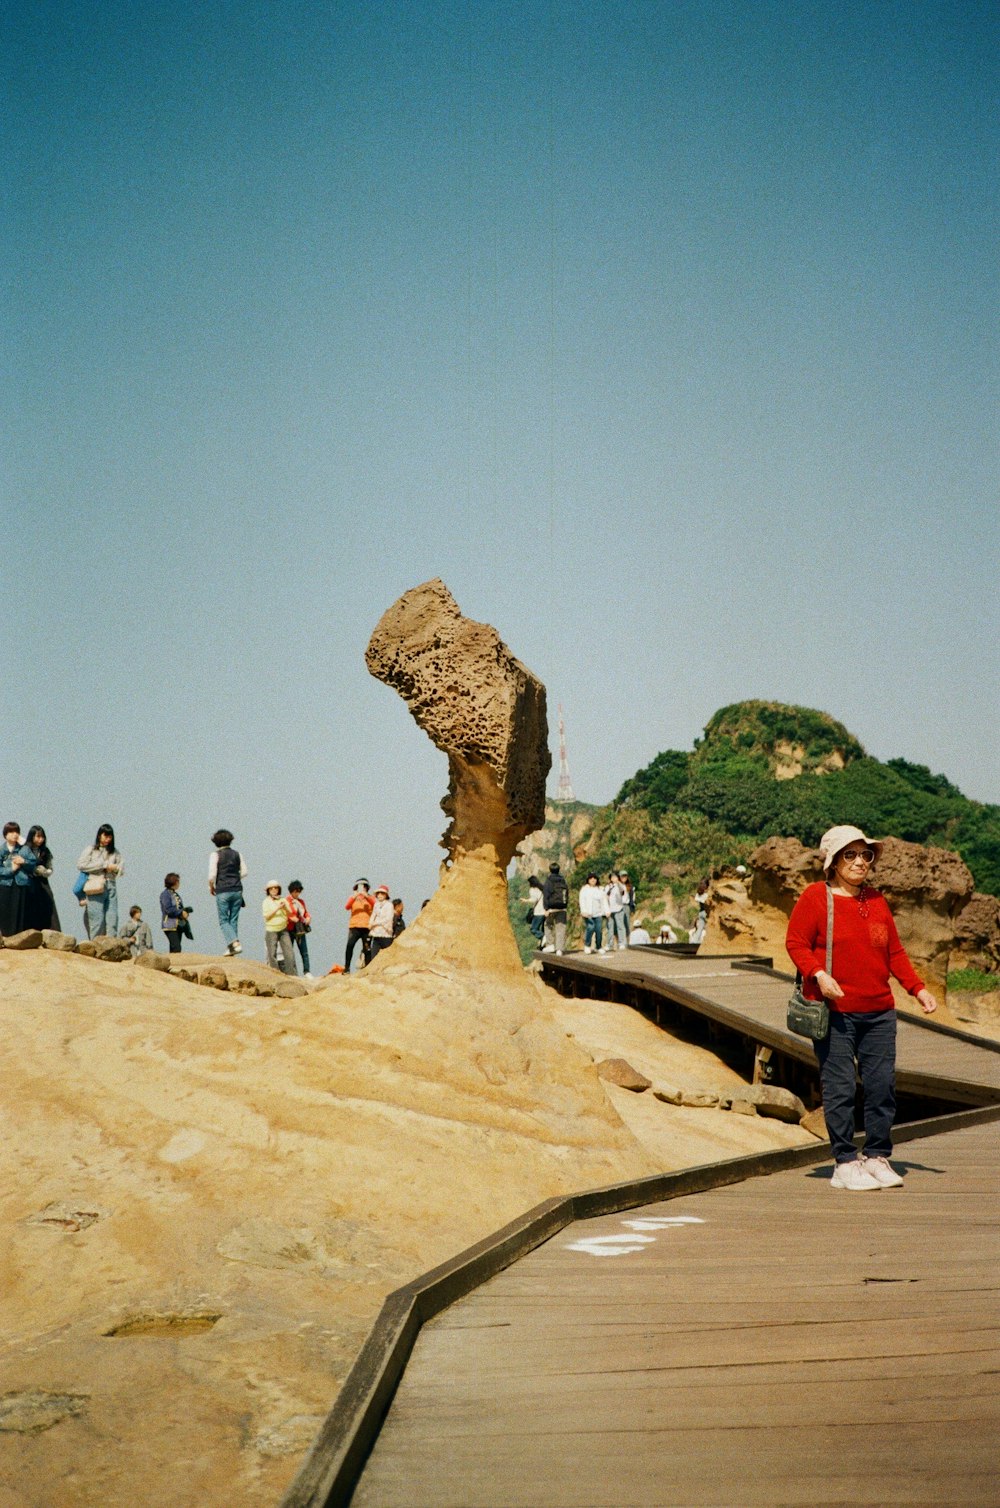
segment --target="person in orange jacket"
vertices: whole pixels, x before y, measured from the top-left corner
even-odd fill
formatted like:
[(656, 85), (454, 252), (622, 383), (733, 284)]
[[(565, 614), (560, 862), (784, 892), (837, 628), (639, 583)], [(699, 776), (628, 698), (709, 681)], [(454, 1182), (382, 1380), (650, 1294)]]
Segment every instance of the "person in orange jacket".
[(374, 898), (370, 892), (368, 878), (362, 877), (356, 881), (351, 894), (345, 904), (345, 908), (350, 913), (348, 936), (345, 958), (345, 973), (350, 973), (352, 956), (359, 942), (361, 943), (363, 959), (362, 967), (370, 961), (370, 938), (369, 934), (371, 914), (374, 907)]

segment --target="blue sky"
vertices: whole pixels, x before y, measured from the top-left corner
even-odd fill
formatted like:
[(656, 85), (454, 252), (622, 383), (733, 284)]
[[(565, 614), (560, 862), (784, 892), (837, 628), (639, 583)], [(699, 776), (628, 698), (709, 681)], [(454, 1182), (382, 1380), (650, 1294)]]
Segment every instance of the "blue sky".
[(152, 911), (165, 869), (181, 871), (200, 946), (218, 939), (203, 884), (210, 831), (225, 822), (247, 853), (253, 884), (300, 876), (315, 907), (318, 960), (328, 967), (342, 943), (341, 902), (360, 871), (416, 905), (435, 883), (446, 763), (362, 663), (370, 629), (400, 591), (440, 574), (468, 614), (493, 623), (564, 708), (576, 793), (601, 802), (662, 747), (688, 747), (717, 707), (753, 695), (820, 707), (844, 721), (874, 755), (923, 761), (978, 799), (1000, 801), (997, 741), (998, 31), (996, 4), (446, 3), (28, 4), (4, 8), (2, 509), (9, 589), (7, 709), (21, 736), (6, 740), (4, 804), (21, 822), (46, 822), (63, 878), (100, 820), (115, 822), (136, 898)]

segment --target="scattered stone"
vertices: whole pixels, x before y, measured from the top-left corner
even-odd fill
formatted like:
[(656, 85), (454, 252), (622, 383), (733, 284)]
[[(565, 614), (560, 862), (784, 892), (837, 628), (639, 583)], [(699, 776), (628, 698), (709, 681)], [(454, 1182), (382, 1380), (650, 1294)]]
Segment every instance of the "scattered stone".
[(263, 992), (256, 981), (248, 977), (238, 977), (229, 980), (229, 988), (231, 992), (237, 993), (248, 996), (259, 996)]
[(76, 951), (78, 946), (77, 939), (71, 935), (51, 929), (43, 929), (41, 933), (43, 948), (59, 951)]
[(105, 936), (99, 936), (93, 940), (94, 954), (103, 961), (112, 962), (123, 962), (131, 960), (131, 949), (129, 944), (126, 940), (115, 937)]
[(680, 1103), (684, 1106), (690, 1108), (719, 1108), (719, 1095), (716, 1093), (682, 1090)]
[(642, 1092), (652, 1087), (652, 1081), (637, 1071), (623, 1058), (605, 1059), (597, 1065), (597, 1074), (603, 1081), (634, 1092)]
[(4, 937), (4, 944), (6, 948), (14, 950), (30, 950), (40, 948), (43, 944), (43, 936), (40, 930), (30, 929)]
[(134, 961), (136, 966), (151, 970), (170, 973), (169, 956), (153, 951), (148, 951), (139, 955)]
[(806, 1113), (800, 1118), (798, 1123), (801, 1127), (812, 1135), (822, 1140), (828, 1140), (828, 1132), (822, 1107), (818, 1107)]
[(273, 991), (274, 996), (285, 999), (297, 998), (309, 993), (308, 986), (298, 979), (289, 977), (279, 980), (275, 985)]
[(756, 1116), (758, 1113), (758, 1107), (754, 1104), (742, 1098), (730, 1099), (727, 1104), (720, 1100), (720, 1108), (727, 1109), (732, 1113), (749, 1116)]
[(209, 966), (201, 970), (198, 976), (198, 981), (201, 985), (225, 991), (229, 990), (229, 980), (223, 969), (217, 966)]
[(79, 942), (77, 950), (79, 954), (89, 957), (96, 957), (97, 951), (95, 942), (86, 939)]
[(170, 971), (174, 976), (191, 983), (198, 983), (198, 978), (197, 971), (193, 969), (183, 966), (171, 966)]
[(675, 1086), (663, 1085), (654, 1088), (653, 1093), (655, 1098), (665, 1103), (677, 1106), (682, 1104), (682, 1091)]
[(733, 1108), (729, 1102), (738, 1099), (755, 1107), (760, 1115), (781, 1120), (793, 1124), (798, 1123), (805, 1112), (805, 1106), (801, 1099), (790, 1091), (776, 1085), (761, 1083), (739, 1087), (735, 1090), (723, 1092), (720, 1096), (721, 1108)]
[(0, 1432), (14, 1432), (24, 1434), (38, 1433), (47, 1430), (65, 1419), (80, 1415), (84, 1410), (88, 1401), (88, 1395), (65, 1394), (40, 1391), (10, 1392), (0, 1397)]

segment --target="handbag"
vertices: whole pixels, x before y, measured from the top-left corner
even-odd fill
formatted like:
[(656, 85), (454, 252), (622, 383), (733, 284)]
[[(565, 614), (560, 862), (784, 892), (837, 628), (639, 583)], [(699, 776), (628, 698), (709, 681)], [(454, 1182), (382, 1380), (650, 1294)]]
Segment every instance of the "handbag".
[(84, 896), (95, 896), (104, 895), (106, 888), (106, 877), (102, 874), (93, 874), (88, 876), (83, 885), (82, 889)]
[[(802, 979), (801, 973), (797, 971), (795, 988), (787, 1006), (787, 1026), (790, 1031), (816, 1041), (824, 1040), (829, 1032), (829, 1007), (825, 999), (817, 1001), (807, 999), (801, 991)], [(832, 975), (833, 939), (833, 892), (828, 884), (827, 894), (826, 972)]]

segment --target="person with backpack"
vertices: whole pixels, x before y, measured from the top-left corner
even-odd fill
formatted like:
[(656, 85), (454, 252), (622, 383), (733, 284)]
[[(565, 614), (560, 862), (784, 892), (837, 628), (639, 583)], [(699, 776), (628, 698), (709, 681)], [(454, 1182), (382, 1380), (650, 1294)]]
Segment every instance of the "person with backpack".
[(543, 885), (543, 899), (545, 908), (544, 941), (542, 952), (553, 952), (560, 956), (565, 949), (568, 895), (568, 885), (561, 873), (559, 863), (553, 861), (549, 867), (549, 873)]
[(219, 829), (211, 837), (216, 850), (209, 859), (208, 884), (210, 893), (216, 900), (219, 922), (229, 957), (237, 955), (243, 951), (238, 938), (239, 911), (245, 904), (242, 882), (247, 873), (247, 867), (241, 854), (232, 848), (233, 835), (229, 830)]

